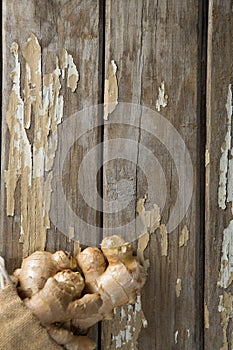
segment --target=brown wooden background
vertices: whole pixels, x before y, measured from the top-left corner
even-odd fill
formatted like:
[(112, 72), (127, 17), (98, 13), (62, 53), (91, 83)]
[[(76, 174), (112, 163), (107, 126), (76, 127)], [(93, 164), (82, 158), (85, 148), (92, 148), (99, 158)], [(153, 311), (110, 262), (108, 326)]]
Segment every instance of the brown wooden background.
[[(233, 348), (233, 295), (231, 271), (233, 251), (233, 229), (230, 225), (233, 215), (230, 194), (233, 187), (233, 174), (230, 169), (230, 161), (233, 156), (231, 134), (226, 142), (226, 134), (232, 132), (231, 115), (229, 107), (233, 104), (230, 96), (233, 68), (233, 0), (181, 0), (111, 0), (102, 1), (84, 0), (20, 0), (3, 0), (3, 9), (2, 137), (1, 159), (2, 163), (0, 253), (6, 259), (7, 267), (10, 272), (19, 265), (23, 255), (37, 248), (53, 251), (60, 249), (75, 250), (73, 242), (52, 225), (47, 231), (45, 242), (41, 242), (36, 232), (29, 231), (29, 242), (36, 242), (34, 246), (20, 243), (20, 229), (22, 193), (22, 180), (18, 181), (15, 192), (15, 215), (8, 216), (6, 210), (6, 191), (3, 172), (8, 168), (11, 135), (6, 120), (11, 88), (10, 73), (14, 67), (14, 58), (10, 49), (14, 41), (19, 44), (19, 60), (22, 64), (21, 81), (21, 92), (25, 97), (25, 64), (20, 50), (32, 33), (37, 37), (41, 48), (43, 74), (54, 72), (57, 56), (61, 57), (63, 47), (71, 54), (80, 74), (77, 90), (73, 93), (64, 80), (60, 91), (64, 98), (64, 118), (83, 108), (102, 103), (104, 99), (104, 85), (111, 59), (117, 63), (118, 101), (138, 103), (155, 110), (159, 87), (163, 81), (169, 104), (159, 112), (172, 123), (181, 135), (191, 155), (194, 172), (194, 191), (191, 203), (186, 215), (176, 230), (168, 235), (167, 255), (161, 251), (161, 233), (159, 229), (152, 233), (146, 254), (150, 262), (148, 280), (142, 292), (142, 307), (149, 326), (142, 329), (137, 340), (122, 341), (120, 348), (147, 350), (193, 349), (228, 350)], [(96, 224), (96, 245), (101, 241), (101, 227), (112, 227), (116, 221), (129, 220), (136, 215), (136, 202), (145, 195), (145, 177), (136, 164), (120, 159), (108, 162), (98, 174), (99, 193), (108, 201), (114, 198), (118, 181), (126, 179), (131, 181), (131, 187), (124, 189), (124, 196), (130, 196), (133, 188), (133, 200), (128, 208), (114, 218), (110, 215), (96, 211), (87, 206), (77, 190), (77, 173), (83, 157), (98, 143), (119, 137), (137, 140), (151, 150), (159, 160), (166, 176), (167, 186), (167, 201), (160, 221), (166, 223), (176, 198), (178, 185), (177, 172), (170, 155), (158, 141), (147, 133), (132, 128), (122, 127), (107, 122), (102, 126), (92, 129), (83, 144), (74, 143), (66, 162), (63, 184), (69, 203), (86, 221)], [(117, 317), (116, 321), (104, 322), (94, 330), (92, 336), (98, 341), (98, 349), (117, 349), (115, 332), (125, 332), (126, 325)], [(221, 185), (226, 194), (226, 208), (220, 208), (218, 202), (219, 180), (226, 169), (225, 184)], [(186, 225), (190, 237), (185, 244), (180, 244)], [(221, 270), (229, 275), (227, 285), (221, 283)], [(33, 143), (35, 125), (33, 121), (28, 136)], [(104, 160), (109, 151), (102, 148), (97, 156)], [(224, 171), (220, 167), (220, 158), (226, 155)], [(93, 180), (88, 173), (84, 174), (87, 184)], [(36, 114), (36, 101), (32, 108), (32, 120)], [(109, 117), (110, 121), (117, 117), (116, 110)], [(79, 238), (81, 242), (86, 232), (79, 232)], [(153, 205), (148, 195), (147, 206)], [(102, 118), (101, 109), (95, 118)], [(77, 129), (82, 127), (80, 119)], [(35, 194), (35, 203), (39, 200)], [(228, 100), (228, 115), (226, 106)], [(93, 168), (97, 168), (97, 161)]]

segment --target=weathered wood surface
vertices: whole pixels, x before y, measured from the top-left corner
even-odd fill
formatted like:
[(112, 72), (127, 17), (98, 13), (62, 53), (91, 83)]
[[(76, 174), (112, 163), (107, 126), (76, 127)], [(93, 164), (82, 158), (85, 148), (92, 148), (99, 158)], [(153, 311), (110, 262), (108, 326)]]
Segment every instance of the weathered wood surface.
[[(122, 308), (116, 313), (117, 321), (102, 323), (102, 341), (104, 349), (136, 349), (138, 337), (138, 349), (202, 349), (202, 319), (202, 273), (201, 228), (200, 215), (201, 207), (200, 166), (203, 159), (203, 148), (204, 140), (200, 140), (203, 126), (200, 119), (200, 87), (201, 71), (199, 67), (200, 53), (198, 49), (200, 39), (201, 23), (199, 18), (202, 14), (201, 1), (184, 1), (180, 2), (166, 1), (157, 2), (148, 0), (138, 1), (107, 1), (106, 14), (106, 80), (108, 72), (107, 67), (113, 59), (116, 64), (119, 95), (119, 101), (144, 105), (155, 110), (161, 83), (165, 83), (165, 92), (168, 96), (168, 103), (166, 107), (161, 107), (160, 113), (171, 122), (183, 138), (191, 155), (194, 174), (194, 191), (190, 206), (185, 217), (174, 231), (167, 236), (163, 226), (152, 233), (147, 253), (150, 263), (148, 281), (142, 292), (142, 307), (148, 326), (137, 335), (143, 316), (134, 309)], [(140, 168), (143, 163), (143, 155), (136, 146), (133, 160), (129, 161), (122, 159), (109, 161), (104, 167), (104, 194), (106, 200), (118, 200), (119, 213), (115, 214), (104, 213), (104, 228), (115, 228), (123, 224), (123, 232), (127, 223), (135, 219), (138, 200), (147, 194), (146, 211), (152, 210), (154, 204), (160, 205), (148, 190), (147, 185), (151, 168), (143, 172)], [(140, 143), (153, 153), (160, 163), (166, 179), (167, 200), (161, 217), (161, 224), (166, 224), (178, 193), (178, 174), (174, 162), (174, 154), (177, 146), (174, 139), (173, 151), (169, 153), (166, 148), (174, 135), (167, 135), (167, 142), (162, 143), (152, 134), (156, 121), (156, 115), (151, 122), (151, 134), (143, 128), (144, 114), (139, 118), (132, 115), (130, 119), (118, 112), (119, 104), (105, 123), (104, 136), (106, 141), (123, 137), (121, 152), (124, 153), (131, 140)], [(113, 150), (105, 146), (104, 153), (104, 162), (108, 161)], [(130, 200), (126, 209), (120, 210), (122, 203)], [(161, 188), (161, 177), (157, 177), (156, 187)], [(114, 124), (120, 120), (124, 123), (136, 126)], [(126, 231), (125, 235), (131, 239), (132, 233)], [(184, 195), (188, 194), (188, 184)], [(166, 237), (169, 241), (166, 248)], [(127, 180), (127, 187), (123, 182)], [(184, 237), (185, 244), (181, 243)], [(115, 148), (116, 155), (119, 150)]]
[[(101, 100), (101, 69), (102, 61), (101, 56), (102, 25), (99, 21), (100, 14), (98, 2), (94, 1), (22, 1), (8, 0), (3, 2), (3, 50), (2, 141), (1, 223), (0, 238), (0, 254), (5, 258), (8, 271), (10, 272), (20, 265), (22, 257), (37, 249), (46, 249), (50, 251), (64, 249), (73, 252), (74, 246), (72, 239), (73, 233), (77, 238), (77, 228), (61, 232), (53, 226), (53, 222), (42, 220), (45, 214), (45, 206), (49, 205), (51, 188), (45, 187), (46, 179), (53, 176), (51, 169), (43, 169), (43, 164), (50, 155), (46, 151), (46, 144), (51, 145), (51, 152), (55, 151), (52, 147), (58, 147), (58, 155), (63, 142), (82, 128), (82, 120), (75, 122), (69, 132), (63, 129), (64, 121), (74, 113), (86, 107), (98, 104)], [(12, 129), (10, 133), (6, 113), (10, 107), (12, 84), (10, 75), (15, 66), (15, 60), (11, 50), (13, 41), (18, 44), (19, 60), (21, 65), (20, 94), (26, 108), (28, 101), (32, 95), (36, 96), (32, 103), (31, 124), (28, 129), (24, 128), (30, 145), (35, 149), (37, 141), (43, 149), (42, 166), (36, 158), (36, 150), (33, 155), (33, 171), (41, 169), (43, 176), (39, 179), (32, 177), (32, 184), (30, 189), (23, 181), (25, 172), (21, 166), (14, 195), (14, 212), (11, 216), (7, 215), (7, 195), (4, 180), (4, 172), (10, 169), (9, 163), (10, 143), (12, 139)], [(77, 215), (96, 227), (96, 243), (99, 243), (99, 230), (100, 214), (85, 204), (77, 190), (77, 176), (80, 163), (86, 153), (101, 140), (100, 128), (93, 129), (90, 124), (90, 129), (87, 135), (76, 141), (68, 151), (62, 175), (62, 180), (57, 182), (58, 191), (63, 185), (67, 202)], [(54, 95), (63, 96), (64, 105), (63, 110), (63, 119), (58, 132), (56, 124), (56, 108), (62, 110), (62, 105), (58, 106), (58, 97), (53, 98), (44, 114), (38, 111), (41, 106), (41, 95), (44, 104), (45, 94), (42, 90), (51, 78), (51, 90)], [(69, 70), (64, 68), (64, 54), (63, 48), (67, 50), (74, 62), (79, 72), (79, 80), (77, 89), (73, 92), (75, 85), (75, 73), (69, 81)], [(66, 213), (59, 210), (64, 200), (62, 196), (51, 209), (59, 216), (61, 221), (67, 223)], [(25, 210), (27, 210), (31, 222), (27, 223), (24, 235), (21, 235)], [(40, 57), (41, 46), (41, 75), (32, 67)], [(60, 58), (58, 64), (59, 69), (63, 68), (65, 72), (64, 80), (60, 75), (62, 70), (55, 72), (56, 66), (56, 57)], [(34, 75), (26, 81), (26, 61)], [(80, 243), (85, 243), (86, 233), (78, 229)], [(35, 37), (28, 45), (33, 43), (34, 47), (24, 47), (32, 33), (38, 40), (37, 44)], [(16, 115), (12, 112), (8, 117), (8, 121), (12, 120), (13, 126)], [(92, 179), (87, 172), (85, 175), (87, 187)], [(51, 119), (51, 126), (42, 125), (42, 117), (48, 124)], [(17, 165), (12, 163), (10, 178), (15, 172), (13, 168)], [(98, 331), (96, 327), (94, 338), (98, 338)], [(19, 147), (24, 156), (22, 142)], [(39, 131), (43, 137), (35, 135)], [(93, 118), (98, 118), (96, 113)], [(59, 80), (61, 85), (59, 90)]]
[[(5, 116), (8, 109), (10, 91), (11, 87), (10, 74), (14, 67), (14, 58), (11, 52), (12, 43), (17, 42), (19, 46), (19, 60), (21, 64), (21, 96), (26, 106), (27, 95), (25, 77), (25, 61), (30, 61), (30, 57), (23, 57), (23, 48), (32, 32), (38, 39), (42, 55), (41, 80), (37, 83), (45, 85), (45, 74), (53, 73), (56, 67), (56, 57), (59, 57), (59, 67), (62, 68), (62, 56), (64, 48), (71, 55), (79, 72), (79, 80), (77, 89), (73, 92), (68, 85), (66, 72), (65, 80), (60, 77), (61, 87), (59, 93), (63, 98), (64, 103), (63, 114), (63, 121), (76, 112), (88, 106), (98, 104), (100, 98), (99, 85), (101, 74), (99, 55), (101, 54), (99, 33), (101, 29), (99, 22), (99, 5), (94, 1), (83, 1), (79, 2), (69, 1), (40, 2), (34, 1), (29, 2), (25, 1), (20, 2), (11, 0), (3, 2), (3, 36), (4, 40), (3, 51), (3, 104), (2, 109), (3, 117), (2, 140), (2, 180), (4, 176), (4, 171), (9, 168), (8, 156), (10, 136)], [(99, 127), (89, 131), (88, 140), (77, 140), (68, 152), (62, 175), (62, 181), (57, 186), (64, 186), (67, 202), (77, 214), (88, 222), (98, 226), (99, 219), (99, 214), (86, 206), (77, 190), (77, 175), (80, 162), (87, 151), (98, 143), (100, 139)], [(1, 195), (2, 199), (1, 242), (1, 252), (5, 257), (10, 271), (18, 264), (22, 256), (23, 244), (19, 243), (22, 209), (20, 205), (22, 200), (21, 196), (25, 189), (22, 189), (22, 174), (18, 180), (16, 190), (14, 194), (15, 200), (15, 211), (13, 216), (6, 216), (6, 191), (4, 181), (2, 181), (2, 188)], [(67, 238), (69, 232), (60, 233), (54, 229), (52, 222), (51, 227), (43, 241), (38, 240), (34, 245), (32, 241), (37, 241), (37, 237), (33, 237), (34, 233), (29, 233), (33, 238), (30, 243), (31, 247), (24, 248), (25, 254), (36, 248), (54, 250), (60, 248), (72, 250), (72, 245)], [(37, 116), (36, 107), (40, 102), (33, 103), (30, 129), (26, 130), (29, 141), (36, 137), (35, 126)], [(67, 221), (65, 214), (59, 210), (61, 203), (57, 202), (57, 211), (63, 221)], [(33, 188), (28, 193), (28, 206), (32, 206)], [(79, 123), (73, 126), (74, 130), (70, 130), (71, 134), (83, 126), (81, 118)], [(85, 233), (79, 230), (79, 238), (81, 243), (85, 242)], [(70, 134), (62, 135), (63, 129), (57, 137), (69, 138)], [(95, 242), (99, 242), (97, 226), (96, 232), (97, 237)], [(49, 174), (44, 169), (44, 179)], [(92, 179), (85, 174), (87, 182)], [(41, 86), (35, 88), (37, 94)], [(58, 153), (62, 145), (58, 144)], [(48, 106), (52, 115), (52, 107)], [(36, 203), (41, 200), (37, 196)], [(43, 214), (37, 212), (38, 217)], [(36, 236), (43, 233), (36, 232)], [(47, 141), (52, 142), (48, 136)], [(47, 154), (42, 154), (45, 159)], [(34, 217), (35, 223), (38, 218)], [(50, 133), (53, 127), (51, 124)]]
[[(232, 326), (232, 215), (233, 185), (231, 93), (232, 75), (232, 0), (223, 1), (209, 0), (208, 29), (208, 66), (205, 60), (206, 1), (192, 0), (178, 1), (127, 0), (99, 2), (93, 1), (19, 1), (3, 1), (3, 55), (1, 189), (0, 255), (4, 256), (10, 272), (21, 263), (22, 256), (36, 249), (56, 250), (61, 249), (74, 250), (73, 235), (83, 244), (87, 243), (86, 231), (78, 224), (69, 223), (69, 213), (60, 209), (64, 198), (58, 188), (63, 186), (67, 202), (77, 216), (96, 227), (92, 242), (98, 244), (102, 234), (99, 226), (104, 226), (103, 235), (117, 231), (119, 226), (127, 239), (133, 240), (145, 231), (134, 218), (152, 220), (147, 226), (151, 229), (149, 245), (145, 252), (150, 264), (147, 283), (135, 307), (130, 306), (115, 311), (115, 321), (105, 321), (102, 325), (102, 339), (98, 339), (97, 327), (93, 334), (101, 349), (216, 349), (227, 350), (233, 347)], [(191, 203), (185, 216), (174, 231), (167, 233), (166, 226), (178, 195), (180, 174), (174, 159), (177, 147), (172, 129), (158, 128), (156, 115), (152, 115), (151, 130), (145, 130), (146, 111), (129, 106), (127, 112), (133, 111), (131, 117), (120, 112), (125, 109), (121, 102), (138, 104), (158, 112), (174, 125), (184, 141), (191, 156), (194, 179), (194, 189)], [(79, 166), (89, 151), (104, 138), (105, 146), (97, 149), (91, 171), (79, 175), (85, 179), (86, 192), (90, 195), (94, 176), (98, 173), (98, 186), (106, 201), (102, 205), (97, 198), (96, 206), (104, 211), (103, 215), (86, 204), (77, 184)], [(11, 121), (16, 114), (15, 106), (23, 100), (26, 111), (31, 111), (31, 126), (25, 111), (21, 139), (24, 135), (32, 147), (34, 174), (31, 187), (25, 182), (28, 177), (25, 156), (26, 145), (20, 143), (19, 154), (11, 146), (18, 141)], [(114, 104), (93, 112), (93, 122), (97, 122), (105, 115), (105, 126), (94, 127), (92, 121), (79, 115), (71, 125), (65, 123), (73, 113), (102, 102), (103, 98)], [(61, 173), (52, 172), (62, 159), (61, 155), (70, 135), (75, 139), (66, 156), (61, 179), (55, 178)], [(63, 48), (67, 51), (79, 71), (79, 82), (75, 91), (77, 72), (73, 77), (66, 67)], [(47, 214), (51, 211), (69, 226), (64, 234), (49, 221)], [(41, 90), (49, 85), (57, 99), (51, 97), (48, 108), (42, 111), (46, 92)], [(21, 65), (20, 95), (17, 95), (17, 45), (12, 46), (13, 41), (18, 44), (18, 60)], [(206, 101), (207, 109), (206, 184), (204, 176), (205, 114)], [(60, 124), (56, 111), (61, 110), (61, 95), (64, 99), (63, 120)], [(156, 160), (143, 169), (150, 157), (145, 157), (145, 148)], [(47, 164), (36, 156), (40, 146), (44, 152), (42, 159), (50, 159)], [(82, 137), (77, 137), (87, 121), (88, 132)], [(167, 197), (159, 220), (158, 213), (163, 204), (164, 188)], [(41, 77), (35, 64), (40, 58), (41, 49)], [(147, 185), (151, 178), (155, 193), (150, 192)], [(207, 67), (207, 99), (205, 100), (205, 73)], [(126, 224), (135, 224), (135, 229), (128, 231)], [(190, 186), (188, 182), (183, 198), (187, 197)], [(204, 206), (204, 189), (206, 185), (206, 210)], [(104, 161), (102, 173), (97, 167)], [(158, 140), (162, 133), (168, 140)], [(25, 212), (31, 219), (25, 223)], [(190, 174), (190, 169), (183, 168), (185, 174)], [(13, 192), (15, 201), (6, 201), (11, 197)], [(18, 168), (16, 155), (22, 163)], [(56, 56), (60, 70), (56, 71)], [(205, 242), (203, 229), (205, 215)], [(46, 144), (52, 145), (49, 153)], [(116, 213), (106, 213), (113, 208)], [(125, 161), (124, 154), (131, 156)], [(6, 192), (7, 180), (10, 191)], [(67, 124), (71, 130), (67, 135)]]
[(232, 18), (233, 14), (233, 4), (231, 0), (223, 2), (212, 0), (209, 5), (208, 48), (207, 89), (207, 134), (206, 167), (206, 238), (205, 247), (206, 251), (205, 268), (205, 348), (226, 350), (233, 348), (232, 327), (232, 303), (233, 299), (232, 288), (232, 242), (233, 232), (232, 219), (233, 215), (232, 208), (232, 186), (233, 182), (232, 161), (233, 148), (232, 137), (232, 87), (229, 85), (233, 83), (233, 46), (232, 42), (233, 32)]

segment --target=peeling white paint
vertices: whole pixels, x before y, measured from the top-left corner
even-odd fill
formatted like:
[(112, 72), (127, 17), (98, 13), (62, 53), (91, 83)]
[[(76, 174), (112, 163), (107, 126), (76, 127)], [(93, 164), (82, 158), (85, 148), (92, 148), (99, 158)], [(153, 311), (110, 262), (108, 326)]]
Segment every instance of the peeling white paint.
[(226, 288), (232, 283), (233, 277), (233, 220), (231, 220), (228, 227), (224, 229), (223, 233), (222, 252), (221, 262), (220, 275), (220, 279), (218, 283), (218, 285), (224, 288)]
[(14, 56), (15, 60), (15, 66), (12, 71), (11, 74), (12, 87), (12, 91), (14, 91), (20, 98), (20, 65), (18, 57), (18, 44), (15, 42), (13, 42), (11, 48), (11, 52)]
[(177, 278), (176, 285), (176, 294), (177, 298), (179, 298), (181, 293), (182, 287), (182, 280), (179, 278)]
[(108, 116), (114, 111), (118, 103), (118, 86), (116, 74), (117, 72), (117, 66), (115, 61), (113, 60), (112, 59), (108, 67), (107, 76), (105, 80), (104, 87), (104, 119), (108, 121)]
[[(22, 85), (20, 76), (21, 64), (19, 61), (18, 48), (17, 42), (12, 44), (11, 51), (15, 60), (15, 65), (11, 75), (12, 84), (6, 119), (10, 135), (8, 166), (4, 173), (4, 178), (6, 186), (7, 215), (13, 216), (15, 209), (15, 192), (17, 183), (20, 178), (20, 201), (17, 205), (19, 211), (20, 223), (20, 242), (24, 244), (23, 249), (23, 256), (27, 255), (36, 250), (43, 250), (45, 245), (46, 237), (46, 231), (50, 226), (49, 212), (50, 208), (52, 175), (53, 164), (58, 142), (58, 134), (57, 130), (58, 124), (62, 122), (63, 112), (63, 97), (60, 93), (61, 86), (60, 81), (61, 69), (59, 68), (58, 57), (56, 61), (56, 69), (50, 74), (41, 75), (41, 48), (35, 35), (31, 34), (29, 38), (22, 46), (21, 55), (25, 69), (25, 78)], [(72, 58), (68, 56), (68, 67), (63, 69), (68, 69), (68, 77), (73, 79), (72, 82), (76, 88), (77, 72)], [(29, 129), (33, 126), (32, 130), (33, 136), (31, 142), (25, 129)], [(20, 88), (23, 84), (23, 97), (21, 97)], [(76, 74), (76, 78), (72, 77)]]
[(77, 90), (77, 86), (79, 79), (79, 73), (75, 64), (74, 63), (73, 58), (69, 53), (68, 55), (68, 70), (67, 85), (70, 89), (71, 87), (72, 92), (75, 92), (76, 88)]
[(179, 343), (178, 342), (178, 334), (179, 334), (178, 330), (176, 330), (174, 336), (175, 344)]
[[(15, 65), (10, 75), (12, 84), (8, 108), (6, 115), (6, 121), (11, 135), (8, 165), (8, 169), (4, 173), (4, 179), (6, 184), (7, 196), (7, 215), (13, 216), (15, 207), (14, 202), (14, 193), (18, 179), (22, 174), (22, 166), (27, 170), (27, 176), (26, 174), (28, 186), (31, 186), (31, 173), (32, 169), (31, 150), (31, 146), (28, 140), (26, 132), (24, 128), (24, 103), (20, 94), (20, 87), (21, 69), (18, 54), (18, 44), (14, 42), (12, 45), (11, 50), (15, 60)], [(23, 228), (19, 232), (24, 233)]]
[(72, 55), (67, 52), (67, 50), (63, 49), (62, 53), (61, 64), (61, 71), (62, 79), (65, 79), (65, 72), (67, 69), (67, 87), (71, 88), (72, 92), (74, 92), (76, 91), (79, 79), (79, 73), (77, 67), (74, 62)]
[(221, 324), (223, 332), (223, 336), (222, 347), (221, 346), (220, 350), (228, 350), (229, 346), (228, 340), (227, 331), (229, 324), (229, 323), (233, 316), (233, 312), (232, 305), (233, 298), (232, 294), (224, 291), (224, 293), (218, 298), (220, 299), (219, 301), (218, 310), (221, 314)]
[(204, 314), (205, 328), (208, 329), (209, 329), (209, 311), (207, 303), (205, 301), (204, 310)]
[(179, 247), (187, 246), (187, 245), (189, 238), (189, 231), (187, 226), (185, 224), (181, 232), (179, 239)]
[(207, 167), (209, 165), (210, 161), (210, 153), (208, 149), (206, 149), (205, 154), (205, 167)]
[(225, 307), (223, 305), (223, 295), (221, 295), (220, 294), (219, 299), (218, 311), (221, 312), (225, 311)]
[(156, 108), (159, 112), (160, 111), (162, 106), (164, 109), (167, 105), (168, 101), (168, 97), (169, 96), (165, 95), (165, 86), (164, 82), (162, 82), (159, 88), (158, 98), (156, 102)]
[[(226, 106), (227, 114), (227, 132), (225, 138), (225, 140), (221, 148), (221, 152), (222, 154), (220, 160), (220, 175), (219, 180), (218, 199), (218, 203), (220, 208), (222, 209), (226, 209), (226, 202), (227, 186), (227, 182), (229, 179), (228, 169), (229, 163), (229, 152), (231, 149), (231, 141), (232, 111), (232, 94), (231, 85), (229, 85), (228, 88), (228, 93)], [(231, 183), (230, 188), (232, 188), (232, 179), (230, 179)]]
[(137, 204), (137, 212), (141, 221), (141, 234), (139, 237), (138, 242), (137, 255), (140, 262), (144, 267), (147, 270), (149, 267), (149, 259), (145, 259), (144, 254), (144, 252), (148, 245), (150, 238), (150, 234), (154, 232), (160, 225), (160, 209), (157, 204), (154, 204), (152, 209), (150, 210), (146, 210), (145, 207), (146, 196), (142, 197), (144, 198), (139, 198)]
[(149, 231), (149, 233), (153, 233), (160, 225), (161, 216), (160, 215), (160, 209), (157, 204), (154, 204), (152, 209), (150, 210), (146, 210), (145, 208), (145, 204), (147, 197), (145, 196), (142, 198), (138, 199), (137, 206), (137, 213), (138, 213), (142, 223), (143, 227), (141, 231), (142, 235), (143, 234)]
[(114, 326), (113, 328), (114, 332), (112, 335), (112, 343), (115, 349), (121, 348), (125, 345), (135, 350), (137, 349), (137, 339), (139, 334), (142, 326), (145, 328), (149, 325), (143, 313), (142, 309), (141, 298), (140, 294), (138, 294), (136, 299), (136, 303), (133, 305), (130, 304), (114, 309)]
[(167, 256), (168, 254), (168, 235), (166, 227), (166, 225), (162, 224), (160, 226), (161, 243), (161, 255), (163, 256)]
[[(227, 202), (229, 202), (233, 203), (233, 148), (231, 150), (231, 157), (232, 157), (229, 161), (228, 168), (228, 178), (227, 195)], [(231, 209), (233, 215), (233, 204), (232, 204)]]

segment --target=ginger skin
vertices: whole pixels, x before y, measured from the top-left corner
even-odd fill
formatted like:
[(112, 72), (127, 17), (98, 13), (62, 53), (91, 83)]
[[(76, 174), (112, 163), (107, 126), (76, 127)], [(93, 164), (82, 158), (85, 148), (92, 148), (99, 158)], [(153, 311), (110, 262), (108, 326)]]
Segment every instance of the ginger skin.
[(83, 319), (94, 316), (98, 312), (102, 304), (102, 301), (98, 293), (90, 294), (85, 294), (80, 300), (79, 298), (84, 287), (84, 282), (81, 275), (77, 272), (68, 271), (64, 271), (60, 272), (53, 277), (49, 277), (44, 286), (40, 291), (33, 295), (30, 299), (26, 299), (25, 302), (26, 306), (31, 309), (40, 321), (42, 325), (46, 325), (56, 323), (63, 323), (71, 320), (75, 318)]
[(23, 260), (21, 268), (16, 270), (14, 273), (14, 275), (18, 280), (20, 284), (19, 291), (21, 298), (31, 297), (33, 295), (43, 288), (48, 278), (54, 276), (57, 272), (66, 269), (76, 270), (77, 266), (77, 261), (68, 253), (64, 251), (58, 251), (53, 254), (43, 251), (37, 251), (28, 257)]
[(47, 328), (47, 330), (52, 339), (56, 341), (59, 345), (64, 345), (65, 349), (70, 350), (84, 350), (82, 349), (89, 350), (94, 350), (96, 346), (94, 342), (86, 336), (79, 336), (73, 335), (73, 333), (68, 330), (63, 328), (59, 328), (54, 326), (51, 326)]
[(91, 350), (95, 349), (95, 343), (86, 336), (77, 336), (68, 330), (54, 325), (56, 323), (62, 324), (69, 321), (73, 318), (83, 319), (96, 317), (102, 304), (103, 303), (98, 293), (90, 294), (85, 294), (81, 299), (80, 296), (85, 285), (83, 279), (79, 272), (73, 272), (70, 270), (64, 270), (51, 277), (49, 277), (44, 286), (44, 287), (31, 297), (24, 300), (26, 305), (40, 321), (41, 324), (46, 327), (47, 330), (50, 335), (58, 344), (63, 345), (66, 350)]
[[(123, 238), (116, 236), (111, 236), (104, 239), (101, 245), (102, 252), (98, 249), (98, 259), (93, 259), (97, 252), (87, 248), (82, 252), (78, 254), (77, 258), (78, 264), (82, 271), (88, 284), (86, 286), (87, 292), (93, 293), (98, 292), (103, 300), (103, 304), (100, 309), (98, 314), (89, 318), (83, 319), (76, 319), (72, 321), (75, 327), (84, 332), (89, 328), (99, 321), (106, 319), (111, 319), (113, 316), (113, 310), (115, 307), (130, 303), (135, 304), (137, 293), (144, 285), (147, 277), (145, 270), (139, 262), (137, 257), (133, 256), (132, 247), (130, 243), (124, 241)], [(103, 273), (103, 261), (105, 260), (104, 255), (108, 262), (108, 266)], [(91, 261), (91, 265), (88, 265), (87, 261)], [(96, 260), (96, 265), (92, 262)]]
[[(102, 320), (113, 318), (113, 311), (115, 307), (131, 303), (135, 303), (137, 294), (145, 283), (147, 275), (144, 268), (133, 254), (132, 245), (119, 236), (111, 236), (104, 239), (101, 245), (101, 249), (89, 247), (80, 252), (75, 260), (69, 253), (60, 251), (53, 254), (46, 252), (36, 252), (24, 260), (21, 269), (15, 270), (15, 275), (18, 279), (20, 285), (18, 290), (26, 305), (47, 329), (50, 335), (57, 343), (63, 345), (66, 350), (91, 350), (95, 348), (94, 343), (86, 335), (90, 327)], [(85, 278), (78, 272), (73, 272), (77, 267), (77, 262)], [(75, 334), (65, 327), (70, 323)]]

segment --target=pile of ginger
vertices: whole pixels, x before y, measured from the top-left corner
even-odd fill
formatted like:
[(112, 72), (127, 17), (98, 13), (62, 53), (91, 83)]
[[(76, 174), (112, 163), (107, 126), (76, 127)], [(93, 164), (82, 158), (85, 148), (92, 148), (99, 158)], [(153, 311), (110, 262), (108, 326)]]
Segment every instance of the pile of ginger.
[(87, 335), (90, 328), (100, 321), (113, 318), (113, 311), (115, 307), (127, 304), (134, 304), (138, 293), (145, 283), (146, 279), (146, 271), (133, 254), (131, 244), (118, 236), (105, 237), (101, 244), (101, 249), (89, 247), (80, 252), (75, 258), (65, 251), (58, 251), (54, 254), (43, 251), (38, 251), (24, 259), (20, 269), (15, 270), (14, 275), (17, 285), (18, 293), (26, 305), (39, 320), (42, 326), (46, 327), (49, 334), (58, 344), (69, 350), (90, 350), (95, 349), (95, 344)]

